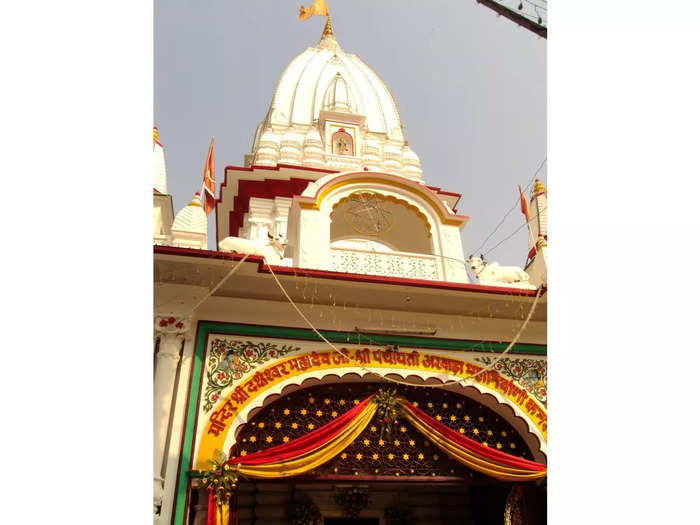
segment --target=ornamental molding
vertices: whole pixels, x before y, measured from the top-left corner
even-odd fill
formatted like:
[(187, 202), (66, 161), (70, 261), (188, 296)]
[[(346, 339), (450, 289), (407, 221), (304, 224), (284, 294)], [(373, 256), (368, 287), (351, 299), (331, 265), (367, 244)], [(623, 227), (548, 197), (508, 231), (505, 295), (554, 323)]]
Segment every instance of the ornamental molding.
[[(547, 405), (547, 361), (543, 359), (515, 358), (504, 358), (497, 361), (493, 368), (499, 373), (516, 381), (541, 403), (545, 408)], [(485, 365), (489, 365), (497, 359), (487, 356), (478, 356), (474, 360)]]
[(180, 336), (184, 337), (188, 336), (191, 331), (192, 325), (192, 321), (190, 317), (186, 317), (167, 315), (155, 315), (154, 325), (155, 331), (158, 336)]
[[(194, 465), (203, 464), (214, 449), (227, 450), (235, 443), (237, 430), (267, 404), (290, 390), (305, 388), (313, 383), (366, 381), (387, 376), (417, 384), (426, 383), (443, 384), (439, 388), (452, 389), (489, 407), (517, 428), (533, 454), (546, 454), (547, 413), (538, 397), (502, 371), (487, 370), (470, 380), (484, 365), (475, 363), (477, 356), (450, 350), (413, 350), (392, 351), (349, 344), (341, 346), (346, 357), (312, 342), (293, 341), (298, 347), (288, 345), (291, 341), (284, 339), (252, 342), (229, 336), (211, 334), (207, 347), (210, 351), (219, 337), (223, 342), (217, 342), (220, 351), (215, 357), (209, 350), (204, 356), (203, 382), (201, 389)], [(508, 363), (515, 374), (518, 363)]]
[(286, 344), (280, 345), (269, 342), (256, 342), (216, 338), (211, 341), (210, 348), (206, 362), (204, 402), (202, 408), (203, 413), (209, 412), (221, 396), (221, 392), (243, 377), (270, 360), (279, 358), (291, 352), (300, 351), (301, 348)]
[(335, 194), (340, 189), (348, 185), (357, 185), (360, 191), (365, 185), (374, 186), (380, 185), (389, 188), (399, 188), (422, 204), (426, 205), (434, 211), (438, 220), (443, 224), (448, 224), (462, 227), (469, 220), (468, 216), (455, 214), (433, 191), (419, 183), (402, 176), (377, 172), (351, 172), (339, 174), (329, 174), (308, 185), (301, 196), (294, 196), (294, 203), (302, 209), (319, 210), (323, 201), (330, 195)]

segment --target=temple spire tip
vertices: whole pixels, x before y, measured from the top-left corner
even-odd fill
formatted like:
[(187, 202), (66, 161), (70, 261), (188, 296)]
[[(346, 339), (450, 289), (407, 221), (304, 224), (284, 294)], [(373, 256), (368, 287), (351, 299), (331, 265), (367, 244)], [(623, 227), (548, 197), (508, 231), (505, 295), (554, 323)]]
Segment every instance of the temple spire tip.
[(331, 19), (330, 15), (329, 14), (326, 18), (326, 23), (322, 34), (322, 38), (326, 36), (333, 36), (333, 31)]

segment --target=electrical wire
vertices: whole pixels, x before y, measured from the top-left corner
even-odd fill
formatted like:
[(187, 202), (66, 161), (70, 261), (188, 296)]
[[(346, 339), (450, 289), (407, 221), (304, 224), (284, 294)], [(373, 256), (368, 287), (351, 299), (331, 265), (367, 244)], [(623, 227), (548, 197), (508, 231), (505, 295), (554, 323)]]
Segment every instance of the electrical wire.
[[(418, 384), (394, 379), (380, 374), (360, 365), (357, 367), (365, 372), (376, 376), (384, 380), (394, 383), (414, 387), (441, 388), (455, 384), (461, 384), (465, 381), (472, 380), (477, 376), (493, 368), (513, 347), (529, 322), (533, 314), (541, 294), (543, 288), (540, 286), (537, 290), (533, 303), (527, 316), (516, 335), (504, 351), (500, 353), (498, 358), (494, 361), (474, 374), (458, 380), (452, 380), (437, 384)], [(268, 269), (272, 275), (276, 283), (288, 301), (299, 315), (316, 334), (323, 341), (334, 351), (350, 361), (350, 356), (339, 349), (321, 333), (303, 313), (286, 291), (266, 258), (263, 256)]]
[[(484, 252), (484, 255), (486, 255), (494, 250), (503, 243), (511, 238), (518, 232), (523, 228), (528, 225), (528, 222), (525, 222), (525, 223), (518, 227), (518, 228), (505, 238), (503, 239), (497, 244), (488, 250)], [(546, 211), (547, 207), (546, 206), (541, 210), (542, 212)]]
[[(478, 253), (481, 249), (503, 224), (510, 213), (517, 207), (520, 202), (520, 198), (519, 196), (515, 203), (506, 213), (496, 227), (486, 238), (477, 249), (470, 252), (473, 254)], [(545, 157), (535, 172), (526, 186), (524, 191), (527, 191), (534, 181), (536, 177), (544, 165), (547, 161), (547, 157)]]

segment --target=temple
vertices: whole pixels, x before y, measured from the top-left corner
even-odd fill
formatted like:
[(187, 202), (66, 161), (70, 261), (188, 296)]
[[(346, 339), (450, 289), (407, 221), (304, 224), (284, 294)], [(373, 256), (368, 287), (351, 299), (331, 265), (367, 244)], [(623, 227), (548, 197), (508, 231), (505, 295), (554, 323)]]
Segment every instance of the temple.
[[(295, 57), (283, 71), (241, 166), (224, 167), (214, 215), (206, 216), (200, 191), (176, 214), (168, 193), (164, 142), (154, 128), (153, 215), (155, 336), (154, 353), (154, 523), (169, 525), (314, 523), (319, 524), (543, 524), (547, 451), (546, 251), (547, 247), (546, 188), (538, 179), (529, 196), (531, 234), (526, 268), (502, 267), (465, 255), (460, 237), (470, 218), (458, 208), (461, 195), (430, 185), (417, 153), (409, 147), (398, 105), (384, 81), (361, 58), (340, 48), (329, 17), (319, 42)], [(216, 239), (206, 238), (209, 219), (215, 219)]]

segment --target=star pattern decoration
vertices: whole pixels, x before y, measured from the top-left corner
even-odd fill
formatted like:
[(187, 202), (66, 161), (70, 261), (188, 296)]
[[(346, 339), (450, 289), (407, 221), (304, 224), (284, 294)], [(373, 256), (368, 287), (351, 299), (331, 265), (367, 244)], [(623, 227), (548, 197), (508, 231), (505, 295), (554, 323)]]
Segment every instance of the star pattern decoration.
[(350, 195), (343, 214), (344, 218), (353, 229), (359, 233), (370, 235), (379, 235), (389, 229), (393, 224), (393, 220), (392, 213), (386, 207), (385, 203), (377, 194), (369, 192), (367, 192)]
[[(391, 438), (381, 439), (379, 433), (379, 421), (373, 420), (357, 438), (341, 453), (327, 463), (316, 468), (313, 475), (447, 476), (491, 483), (488, 478), (451, 459), (406, 421), (400, 421), (396, 432)], [(369, 395), (377, 392), (384, 385), (371, 383), (321, 385), (298, 391), (280, 398), (259, 412), (240, 430), (232, 453), (242, 456), (288, 442), (324, 425), (348, 411)], [(491, 448), (505, 451), (515, 456), (533, 459), (521, 437), (509, 424), (492, 411), (472, 400), (449, 391), (404, 387), (396, 390), (410, 402), (455, 431)]]

